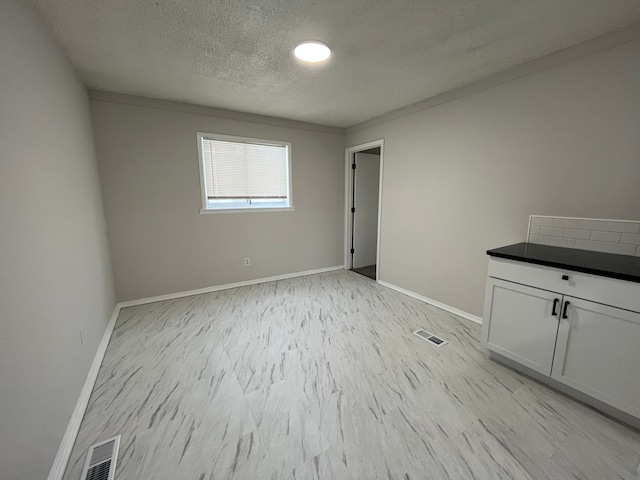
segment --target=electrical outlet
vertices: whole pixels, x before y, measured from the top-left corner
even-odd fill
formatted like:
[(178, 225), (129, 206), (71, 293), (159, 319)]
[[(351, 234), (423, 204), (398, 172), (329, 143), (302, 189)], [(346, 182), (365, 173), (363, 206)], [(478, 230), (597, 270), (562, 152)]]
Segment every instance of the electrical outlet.
[(246, 257), (244, 260), (244, 265), (246, 266), (250, 266), (250, 257)]

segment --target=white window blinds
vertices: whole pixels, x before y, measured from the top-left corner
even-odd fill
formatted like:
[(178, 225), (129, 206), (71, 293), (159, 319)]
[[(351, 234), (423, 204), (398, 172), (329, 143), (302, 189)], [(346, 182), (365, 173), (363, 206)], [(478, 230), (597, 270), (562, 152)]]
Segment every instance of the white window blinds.
[(206, 195), (208, 200), (258, 199), (262, 200), (271, 199), (288, 199), (288, 145), (274, 145), (228, 141), (202, 137), (202, 154), (204, 166)]

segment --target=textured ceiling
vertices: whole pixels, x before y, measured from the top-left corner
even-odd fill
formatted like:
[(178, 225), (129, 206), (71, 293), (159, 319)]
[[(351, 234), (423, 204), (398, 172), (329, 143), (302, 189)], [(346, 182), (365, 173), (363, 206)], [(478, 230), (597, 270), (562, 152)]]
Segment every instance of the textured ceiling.
[[(91, 88), (172, 100), (341, 127), (350, 126), (547, 54), (626, 26), (640, 19), (640, 0), (190, 0), (33, 0), (86, 84)], [(325, 41), (334, 51), (332, 58), (324, 65), (304, 65), (293, 58), (292, 51), (297, 42), (312, 39)]]

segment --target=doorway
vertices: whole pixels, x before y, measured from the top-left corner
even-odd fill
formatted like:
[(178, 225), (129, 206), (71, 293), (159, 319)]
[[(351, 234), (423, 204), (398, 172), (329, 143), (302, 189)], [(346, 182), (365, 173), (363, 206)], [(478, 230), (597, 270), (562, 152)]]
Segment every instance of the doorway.
[(349, 148), (346, 153), (347, 167), (347, 179), (346, 226), (345, 265), (350, 270), (375, 280), (379, 279), (379, 261), (380, 217), (382, 174), (382, 154), (383, 144), (380, 140), (371, 143)]

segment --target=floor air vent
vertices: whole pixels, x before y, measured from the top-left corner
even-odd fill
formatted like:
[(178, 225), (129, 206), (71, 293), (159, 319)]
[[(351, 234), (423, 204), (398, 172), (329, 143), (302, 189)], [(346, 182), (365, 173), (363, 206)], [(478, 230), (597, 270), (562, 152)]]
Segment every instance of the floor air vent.
[(82, 475), (80, 480), (111, 480), (115, 479), (116, 462), (120, 440), (120, 436), (118, 436), (94, 445), (89, 448)]
[(447, 344), (448, 342), (428, 332), (423, 329), (420, 329), (413, 332), (414, 334), (423, 339), (438, 347), (441, 347)]

